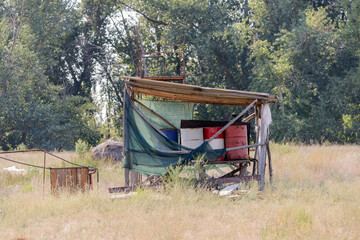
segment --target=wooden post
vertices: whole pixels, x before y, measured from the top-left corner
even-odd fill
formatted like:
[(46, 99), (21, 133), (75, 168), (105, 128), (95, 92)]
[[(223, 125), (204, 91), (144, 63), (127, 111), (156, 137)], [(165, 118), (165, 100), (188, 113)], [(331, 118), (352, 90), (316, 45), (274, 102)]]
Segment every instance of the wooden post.
[[(260, 127), (259, 122), (260, 107), (259, 106), (255, 106), (254, 108), (255, 116), (255, 125), (256, 137), (255, 142), (256, 144), (260, 143), (259, 138)], [(258, 152), (259, 148), (260, 147), (256, 146), (254, 156), (255, 159), (259, 159), (259, 154), (258, 156), (259, 150)], [(259, 174), (259, 166), (257, 163), (256, 170), (257, 174)]]
[[(260, 177), (259, 190), (261, 191), (264, 189), (265, 181), (266, 156), (267, 148), (266, 144), (259, 147), (259, 171)], [(260, 111), (260, 122), (259, 141), (261, 143), (266, 143), (268, 136), (268, 131), (269, 123), (267, 123), (267, 118), (266, 120), (264, 114), (265, 106), (264, 102), (261, 106)]]
[[(123, 140), (124, 144), (123, 151), (123, 157), (125, 157), (126, 148), (128, 144), (127, 142), (128, 140), (126, 134), (126, 115), (125, 111), (126, 103), (126, 98), (127, 88), (126, 84), (124, 88), (123, 99), (124, 99), (123, 104)], [(126, 168), (124, 168), (125, 186), (125, 187), (129, 187), (129, 177), (130, 169)]]
[(266, 143), (268, 157), (269, 171), (269, 177), (270, 183), (272, 183), (273, 175), (272, 163), (271, 159), (271, 155), (270, 151), (269, 142)]
[(269, 172), (269, 177), (270, 183), (272, 183), (273, 175), (272, 162), (271, 158), (271, 154), (269, 144), (269, 129), (267, 129), (266, 147), (267, 149), (268, 158)]
[(136, 172), (131, 170), (130, 173), (130, 186), (135, 186), (139, 181), (140, 176), (139, 178), (139, 176), (140, 174)]
[(125, 183), (125, 187), (129, 187), (130, 185), (130, 181), (129, 177), (130, 173), (130, 169), (128, 168), (124, 168)]

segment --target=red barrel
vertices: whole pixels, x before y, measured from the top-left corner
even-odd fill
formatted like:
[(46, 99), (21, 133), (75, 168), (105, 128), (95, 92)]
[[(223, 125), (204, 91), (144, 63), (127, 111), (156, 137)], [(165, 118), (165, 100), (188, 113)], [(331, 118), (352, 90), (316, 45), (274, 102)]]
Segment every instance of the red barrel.
[[(236, 126), (231, 126), (226, 129), (225, 132), (225, 143), (227, 148), (231, 148), (241, 146), (248, 145), (247, 129), (247, 125), (234, 125)], [(248, 159), (249, 157), (248, 153), (248, 149), (239, 149), (241, 150), (237, 150), (226, 152), (226, 159), (229, 160)]]
[[(221, 149), (225, 148), (224, 136), (224, 132), (222, 132), (222, 133), (210, 142), (209, 145), (214, 149)], [(223, 127), (205, 127), (204, 129), (203, 127), (204, 134), (204, 138), (205, 140), (209, 139), (219, 131)], [(219, 160), (219, 161), (223, 161), (224, 159), (222, 156)]]

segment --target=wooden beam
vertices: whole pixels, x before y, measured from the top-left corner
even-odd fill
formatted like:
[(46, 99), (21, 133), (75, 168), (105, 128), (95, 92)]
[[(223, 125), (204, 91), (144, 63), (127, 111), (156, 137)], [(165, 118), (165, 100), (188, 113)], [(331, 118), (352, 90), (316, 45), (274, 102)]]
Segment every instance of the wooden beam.
[(272, 163), (271, 159), (271, 155), (269, 146), (269, 142), (267, 142), (266, 147), (268, 156), (269, 170), (269, 177), (270, 183), (272, 183), (273, 175)]
[(138, 77), (135, 77), (123, 76), (124, 79), (128, 79), (130, 84), (136, 83), (149, 84), (154, 86), (173, 87), (171, 88), (182, 89), (186, 89), (194, 91), (203, 92), (227, 93), (228, 94), (232, 93), (235, 94), (240, 94), (248, 96), (253, 96), (254, 98), (263, 99), (261, 98), (268, 99), (266, 100), (272, 99), (276, 101), (276, 97), (266, 93), (255, 92), (243, 91), (226, 89), (210, 88), (203, 87), (185, 84), (171, 83), (172, 82), (155, 81), (149, 80)]
[[(260, 178), (259, 189), (260, 191), (264, 190), (265, 182), (265, 177), (266, 157), (266, 145), (261, 145), (263, 146), (259, 146), (259, 172)], [(262, 114), (263, 108), (264, 110), (264, 105), (261, 105), (260, 110), (261, 115), (260, 118), (260, 128), (259, 141), (262, 142), (266, 142), (267, 136), (267, 127), (263, 118)]]
[[(124, 141), (123, 156), (125, 156), (126, 147), (128, 147), (127, 138), (128, 140), (126, 133), (126, 120), (125, 120), (127, 116), (126, 115), (126, 102), (127, 86), (124, 87), (123, 100), (124, 98), (123, 105), (123, 137)], [(124, 168), (124, 173), (125, 187), (129, 187), (129, 183), (130, 183), (129, 179), (130, 169), (126, 168)]]
[(145, 121), (153, 128), (159, 133), (165, 137), (167, 136), (157, 128), (151, 121), (147, 119), (141, 111), (132, 103), (131, 102), (131, 106), (144, 120)]
[(245, 119), (242, 120), (242, 122), (247, 122), (254, 118), (256, 114), (254, 113), (256, 112), (253, 113), (245, 118)]
[(148, 77), (143, 77), (143, 78), (152, 80), (165, 81), (183, 81), (184, 79), (184, 77), (182, 76), (146, 76)]
[(176, 86), (165, 86), (150, 84), (146, 84), (134, 82), (131, 82), (131, 86), (137, 89), (147, 90), (150, 94), (152, 90), (153, 91), (160, 91), (166, 93), (173, 93), (177, 94), (186, 95), (198, 96), (199, 98), (204, 96), (221, 98), (232, 99), (235, 101), (242, 100), (248, 101), (252, 101), (255, 99), (264, 100), (268, 101), (268, 100), (272, 101), (273, 100), (265, 96), (257, 95), (251, 95), (245, 94), (242, 92), (234, 92), (212, 91), (207, 91), (200, 88), (195, 90), (196, 89), (189, 88), (181, 89)]
[(189, 94), (189, 95), (178, 93), (179, 94), (174, 93), (170, 93), (162, 91), (157, 91), (144, 89), (142, 88), (132, 87), (132, 90), (137, 93), (147, 95), (169, 99), (182, 101), (209, 104), (229, 105), (242, 106), (246, 106), (251, 103), (252, 100), (240, 99), (239, 100), (229, 99), (211, 96), (204, 96), (200, 97)]

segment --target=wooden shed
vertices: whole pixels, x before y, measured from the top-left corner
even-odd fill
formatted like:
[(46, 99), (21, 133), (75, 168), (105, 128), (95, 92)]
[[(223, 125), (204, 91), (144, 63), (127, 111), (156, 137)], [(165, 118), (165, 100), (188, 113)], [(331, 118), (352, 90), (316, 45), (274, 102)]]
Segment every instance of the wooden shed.
[[(134, 77), (123, 77), (125, 80), (125, 86), (124, 93), (129, 95), (132, 103), (138, 102), (135, 96), (142, 95), (146, 95), (165, 99), (196, 103), (241, 106), (246, 108), (223, 127), (211, 138), (205, 141), (210, 142), (217, 136), (223, 132), (240, 118), (253, 109), (253, 112), (241, 121), (247, 122), (254, 118), (255, 122), (256, 139), (254, 144), (230, 148), (226, 148), (226, 151), (233, 151), (246, 148), (255, 148), (255, 159), (258, 163), (257, 169), (251, 178), (258, 180), (260, 190), (264, 189), (265, 179), (265, 172), (267, 155), (270, 154), (268, 145), (269, 139), (269, 126), (271, 122), (271, 114), (269, 104), (277, 101), (275, 96), (265, 93), (243, 91), (211, 88), (182, 84), (166, 81), (153, 80), (148, 78)], [(243, 176), (234, 177), (234, 173), (240, 169), (235, 169), (233, 174), (229, 173), (223, 176), (219, 181), (224, 183), (240, 181), (249, 179), (249, 177)], [(132, 151), (126, 143), (126, 139), (130, 137), (126, 133), (126, 128), (124, 132), (124, 157), (128, 151)], [(191, 151), (182, 149), (179, 151), (168, 151), (167, 153), (187, 154)], [(126, 171), (125, 182), (129, 185), (129, 171)], [(160, 115), (150, 109), (147, 109), (160, 118), (163, 118)], [(230, 164), (241, 163), (238, 161), (226, 161)], [(124, 110), (124, 120), (128, 119)], [(271, 169), (271, 163), (269, 159), (269, 166)], [(125, 129), (127, 124), (124, 124)], [(138, 109), (136, 111), (140, 113)]]

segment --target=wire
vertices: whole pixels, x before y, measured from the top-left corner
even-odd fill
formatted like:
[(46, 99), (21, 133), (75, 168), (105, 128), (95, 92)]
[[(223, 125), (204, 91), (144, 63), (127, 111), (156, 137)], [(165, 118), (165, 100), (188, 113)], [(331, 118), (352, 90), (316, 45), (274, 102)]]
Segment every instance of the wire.
[(16, 163), (29, 166), (39, 168), (51, 169), (50, 168), (41, 166), (38, 166), (30, 164), (24, 163), (9, 159), (4, 157), (0, 157), (1, 159)]

